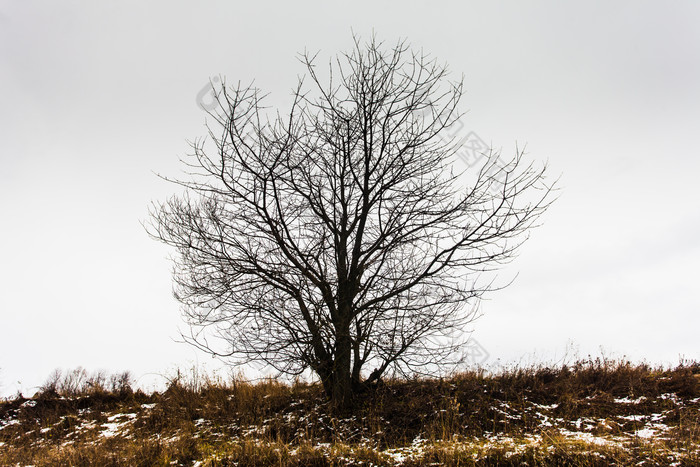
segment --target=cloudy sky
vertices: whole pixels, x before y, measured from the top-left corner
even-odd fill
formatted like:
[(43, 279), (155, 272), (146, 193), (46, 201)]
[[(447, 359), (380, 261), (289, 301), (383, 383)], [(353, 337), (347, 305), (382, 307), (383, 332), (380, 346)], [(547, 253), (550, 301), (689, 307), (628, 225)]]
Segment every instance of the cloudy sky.
[(320, 52), (324, 60), (352, 46), (352, 33), (393, 43), (401, 37), (450, 65), (454, 78), (463, 74), (466, 92), (461, 105), (465, 126), (508, 156), (525, 143), (531, 160), (548, 162), (553, 176), (561, 175), (560, 197), (519, 255), (500, 275), (504, 280), (519, 274), (514, 284), (482, 304), (483, 316), (473, 324), (473, 337), (488, 354), (485, 364), (551, 362), (593, 355), (669, 364), (700, 357), (698, 274), (700, 259), (700, 202), (695, 187), (700, 170), (698, 137), (700, 121), (700, 2), (448, 2), (386, 1), (324, 2), (22, 1), (0, 0), (0, 395), (32, 392), (54, 368), (129, 370), (144, 384), (152, 384), (163, 374), (194, 365), (218, 366), (214, 360), (175, 340), (182, 325), (177, 302), (172, 298), (169, 250), (149, 238), (142, 227), (151, 200), (162, 200), (176, 190), (153, 173), (179, 174), (178, 158), (188, 152), (187, 141), (205, 135), (204, 114), (195, 99), (211, 77), (223, 75), (230, 81), (254, 82), (271, 93), (269, 104), (285, 104), (302, 68), (295, 56), (305, 49)]

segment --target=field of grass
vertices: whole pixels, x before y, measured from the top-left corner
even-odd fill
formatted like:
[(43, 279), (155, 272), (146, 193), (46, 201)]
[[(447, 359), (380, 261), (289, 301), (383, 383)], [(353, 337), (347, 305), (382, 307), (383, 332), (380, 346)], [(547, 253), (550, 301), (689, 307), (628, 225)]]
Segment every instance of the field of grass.
[(344, 418), (333, 417), (319, 385), (302, 383), (287, 385), (271, 380), (253, 384), (240, 379), (173, 378), (166, 391), (149, 394), (133, 390), (128, 375), (89, 375), (81, 369), (65, 374), (55, 373), (32, 399), (19, 396), (0, 402), (0, 466), (164, 465), (210, 466), (445, 465), (560, 465), (583, 466), (614, 465), (700, 465), (700, 363), (694, 362), (667, 369), (603, 360), (591, 360), (556, 368), (538, 367), (516, 368), (491, 375), (481, 372), (467, 372), (445, 379), (386, 380), (361, 398), (354, 413)]

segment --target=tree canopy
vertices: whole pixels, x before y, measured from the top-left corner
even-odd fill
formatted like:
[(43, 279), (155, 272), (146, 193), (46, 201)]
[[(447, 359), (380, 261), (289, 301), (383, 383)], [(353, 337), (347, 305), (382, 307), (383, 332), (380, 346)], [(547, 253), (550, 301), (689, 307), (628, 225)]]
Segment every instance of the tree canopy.
[(186, 162), (188, 179), (174, 181), (185, 188), (185, 193), (153, 206), (150, 233), (175, 249), (175, 292), (191, 330), (186, 339), (199, 347), (237, 362), (261, 362), (289, 375), (310, 369), (319, 377), (328, 396), (340, 406), (348, 406), (354, 395), (389, 371), (408, 372), (424, 370), (458, 359), (468, 323), (474, 316), (475, 305), (492, 284), (480, 282), (481, 274), (510, 259), (551, 201), (552, 184), (545, 182), (545, 169), (525, 164), (520, 151), (505, 165), (491, 152), (479, 167), (461, 167), (453, 161), (460, 142), (443, 136), (460, 116), (457, 107), (463, 94), (462, 81), (449, 82), (447, 68), (403, 42), (389, 48), (373, 39), (366, 44), (356, 40), (351, 51), (340, 55), (325, 68), (316, 66), (316, 56), (300, 55), (306, 74), (294, 89), (292, 106), (284, 114), (267, 111), (262, 92), (254, 86), (218, 86), (207, 138), (195, 141)]

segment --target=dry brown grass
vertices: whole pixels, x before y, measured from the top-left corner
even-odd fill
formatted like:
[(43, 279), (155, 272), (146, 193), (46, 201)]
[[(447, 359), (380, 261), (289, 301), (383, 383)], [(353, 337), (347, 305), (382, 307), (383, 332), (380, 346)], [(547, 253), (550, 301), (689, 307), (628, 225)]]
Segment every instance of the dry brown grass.
[(358, 401), (353, 415), (343, 419), (332, 417), (319, 385), (300, 383), (288, 385), (270, 379), (256, 384), (239, 379), (212, 379), (193, 373), (189, 378), (177, 374), (164, 392), (148, 394), (132, 389), (128, 376), (89, 375), (82, 368), (66, 374), (54, 373), (33, 399), (18, 397), (0, 403), (0, 465), (72, 466), (93, 465), (433, 465), (557, 465), (587, 466), (619, 464), (656, 465), (700, 465), (700, 363), (689, 363), (670, 370), (601, 359), (558, 368), (514, 368), (492, 376), (478, 371), (459, 374), (450, 378), (385, 381)]

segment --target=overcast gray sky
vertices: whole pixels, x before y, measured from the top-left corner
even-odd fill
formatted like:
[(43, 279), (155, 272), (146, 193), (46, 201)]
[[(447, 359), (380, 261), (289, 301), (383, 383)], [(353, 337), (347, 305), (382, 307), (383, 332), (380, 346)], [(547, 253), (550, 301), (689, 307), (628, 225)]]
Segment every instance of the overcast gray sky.
[(204, 362), (215, 368), (210, 358), (174, 341), (181, 323), (178, 305), (172, 297), (169, 250), (149, 238), (141, 226), (151, 200), (160, 200), (177, 191), (152, 173), (178, 174), (178, 157), (188, 152), (187, 141), (205, 135), (204, 114), (194, 100), (211, 76), (225, 75), (229, 82), (253, 80), (271, 94), (269, 104), (285, 104), (302, 68), (295, 55), (305, 49), (320, 50), (323, 61), (352, 46), (352, 31), (366, 39), (372, 33), (391, 44), (401, 37), (449, 65), (456, 78), (464, 73), (466, 93), (461, 105), (465, 126), (508, 156), (525, 143), (531, 160), (548, 160), (553, 175), (561, 175), (561, 196), (518, 256), (500, 275), (504, 280), (520, 273), (513, 285), (482, 303), (483, 317), (474, 323), (474, 338), (490, 353), (487, 363), (555, 361), (565, 356), (607, 355), (667, 364), (700, 357), (698, 280), (700, 217), (696, 180), (699, 173), (700, 83), (700, 2), (681, 2), (474, 2), (360, 1), (350, 2), (14, 1), (0, 0), (0, 394), (31, 393), (56, 367), (131, 371), (143, 382), (153, 381), (153, 375)]

